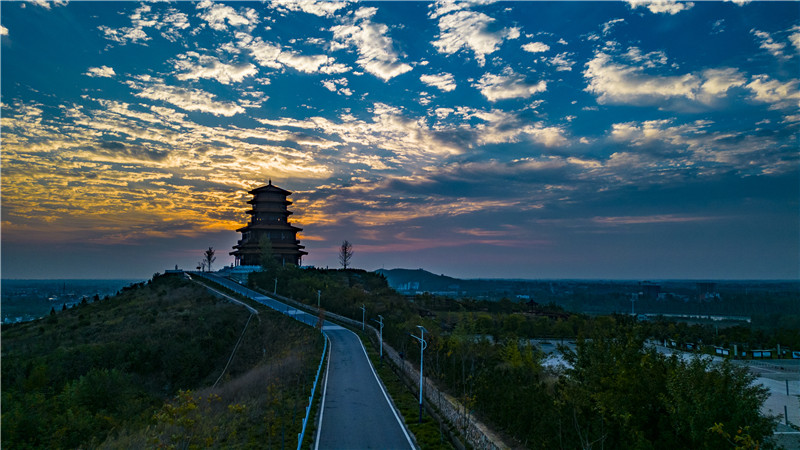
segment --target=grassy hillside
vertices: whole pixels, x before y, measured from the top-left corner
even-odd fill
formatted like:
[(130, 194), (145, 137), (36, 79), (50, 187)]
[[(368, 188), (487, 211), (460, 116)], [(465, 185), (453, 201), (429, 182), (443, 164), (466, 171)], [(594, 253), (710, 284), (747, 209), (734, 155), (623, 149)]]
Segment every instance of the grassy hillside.
[[(149, 446), (245, 446), (255, 441), (280, 443), (283, 436), (296, 436), (313, 375), (323, 343), (317, 332), (275, 312), (265, 311), (253, 317), (242, 335), (250, 314), (244, 308), (217, 299), (200, 286), (179, 278), (157, 277), (150, 282), (127, 288), (114, 298), (78, 306), (37, 321), (5, 327), (2, 332), (2, 444), (9, 448), (67, 448), (90, 447), (126, 448)], [(210, 388), (219, 377), (240, 335), (243, 339), (226, 373), (217, 387)]]

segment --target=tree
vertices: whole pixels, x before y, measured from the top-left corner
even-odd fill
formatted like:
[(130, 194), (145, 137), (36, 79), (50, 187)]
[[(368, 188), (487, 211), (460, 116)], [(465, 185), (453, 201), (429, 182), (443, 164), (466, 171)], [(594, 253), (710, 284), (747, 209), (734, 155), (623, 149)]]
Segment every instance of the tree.
[(339, 257), (339, 261), (343, 268), (343, 269), (347, 269), (349, 265), (354, 252), (353, 253), (352, 244), (348, 242), (350, 241), (344, 240), (341, 245), (340, 250)]
[(204, 257), (203, 261), (205, 266), (210, 273), (212, 265), (212, 264), (215, 260), (216, 259), (214, 255), (215, 253), (213, 247), (209, 247), (204, 253)]
[(272, 248), (271, 240), (265, 235), (261, 238), (259, 242), (260, 252), (260, 262), (262, 267), (265, 272), (271, 272), (279, 267), (279, 265)]

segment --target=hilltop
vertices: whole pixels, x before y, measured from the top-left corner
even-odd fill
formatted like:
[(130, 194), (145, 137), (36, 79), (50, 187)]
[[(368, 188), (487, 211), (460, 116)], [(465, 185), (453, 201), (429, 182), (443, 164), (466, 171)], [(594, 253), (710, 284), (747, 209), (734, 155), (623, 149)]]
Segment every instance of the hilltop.
[[(323, 345), (318, 333), (277, 312), (263, 311), (252, 318), (246, 309), (211, 295), (204, 287), (178, 277), (159, 276), (148, 282), (128, 286), (118, 295), (102, 301), (83, 303), (38, 320), (2, 328), (2, 444), (10, 448), (68, 448), (105, 447), (118, 448), (216, 446), (247, 447), (256, 442), (280, 445), (281, 435), (295, 436), (299, 430), (292, 416), (299, 416), (307, 390), (305, 385), (315, 369)], [(231, 355), (241, 336), (241, 343), (231, 359)]]

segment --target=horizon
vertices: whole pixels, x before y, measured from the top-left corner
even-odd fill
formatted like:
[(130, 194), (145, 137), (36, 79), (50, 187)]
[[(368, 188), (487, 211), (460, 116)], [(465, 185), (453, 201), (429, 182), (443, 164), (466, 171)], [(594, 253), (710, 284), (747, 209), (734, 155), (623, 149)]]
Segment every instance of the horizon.
[(417, 267), (463, 279), (578, 280), (695, 280), (800, 281), (800, 9), (793, 2), (491, 2), (483, 4), (436, 2), (78, 2), (0, 2), (2, 121), (1, 279), (147, 279), (170, 268), (194, 269), (208, 246), (217, 250), (215, 270), (234, 262), (229, 255), (248, 219), (248, 191), (271, 182), (291, 192), (291, 223), (303, 229), (298, 238), (309, 254), (302, 265), (337, 268), (338, 247), (344, 239), (354, 244), (353, 266), (373, 271), (386, 267)]
[[(376, 273), (382, 270), (387, 271), (391, 270), (424, 271), (435, 276), (442, 276), (467, 281), (481, 280), (488, 281), (525, 281), (529, 282), (548, 281), (606, 282), (701, 282), (750, 283), (800, 283), (800, 279), (726, 279), (720, 278), (716, 279), (704, 278), (674, 278), (664, 279), (652, 278), (648, 279), (630, 278), (480, 278), (464, 278), (444, 273), (436, 273), (420, 268), (414, 269), (397, 267), (390, 269), (381, 268), (366, 271)], [(2, 277), (0, 280), (7, 281), (126, 281), (140, 282), (149, 280), (151, 278), (8, 278)], [(353, 267), (346, 270), (367, 270)], [(317, 267), (304, 266), (303, 268), (321, 269)], [(329, 270), (342, 270), (340, 267)]]

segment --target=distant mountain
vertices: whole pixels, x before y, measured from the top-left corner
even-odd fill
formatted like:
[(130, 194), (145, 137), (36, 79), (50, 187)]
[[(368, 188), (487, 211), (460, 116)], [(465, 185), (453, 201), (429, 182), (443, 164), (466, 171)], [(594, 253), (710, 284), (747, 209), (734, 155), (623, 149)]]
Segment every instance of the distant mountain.
[(465, 280), (458, 279), (443, 275), (436, 275), (422, 269), (406, 269), (398, 268), (396, 269), (380, 269), (375, 272), (385, 276), (390, 287), (402, 292), (413, 292), (417, 291), (430, 292), (457, 292), (463, 290)]

